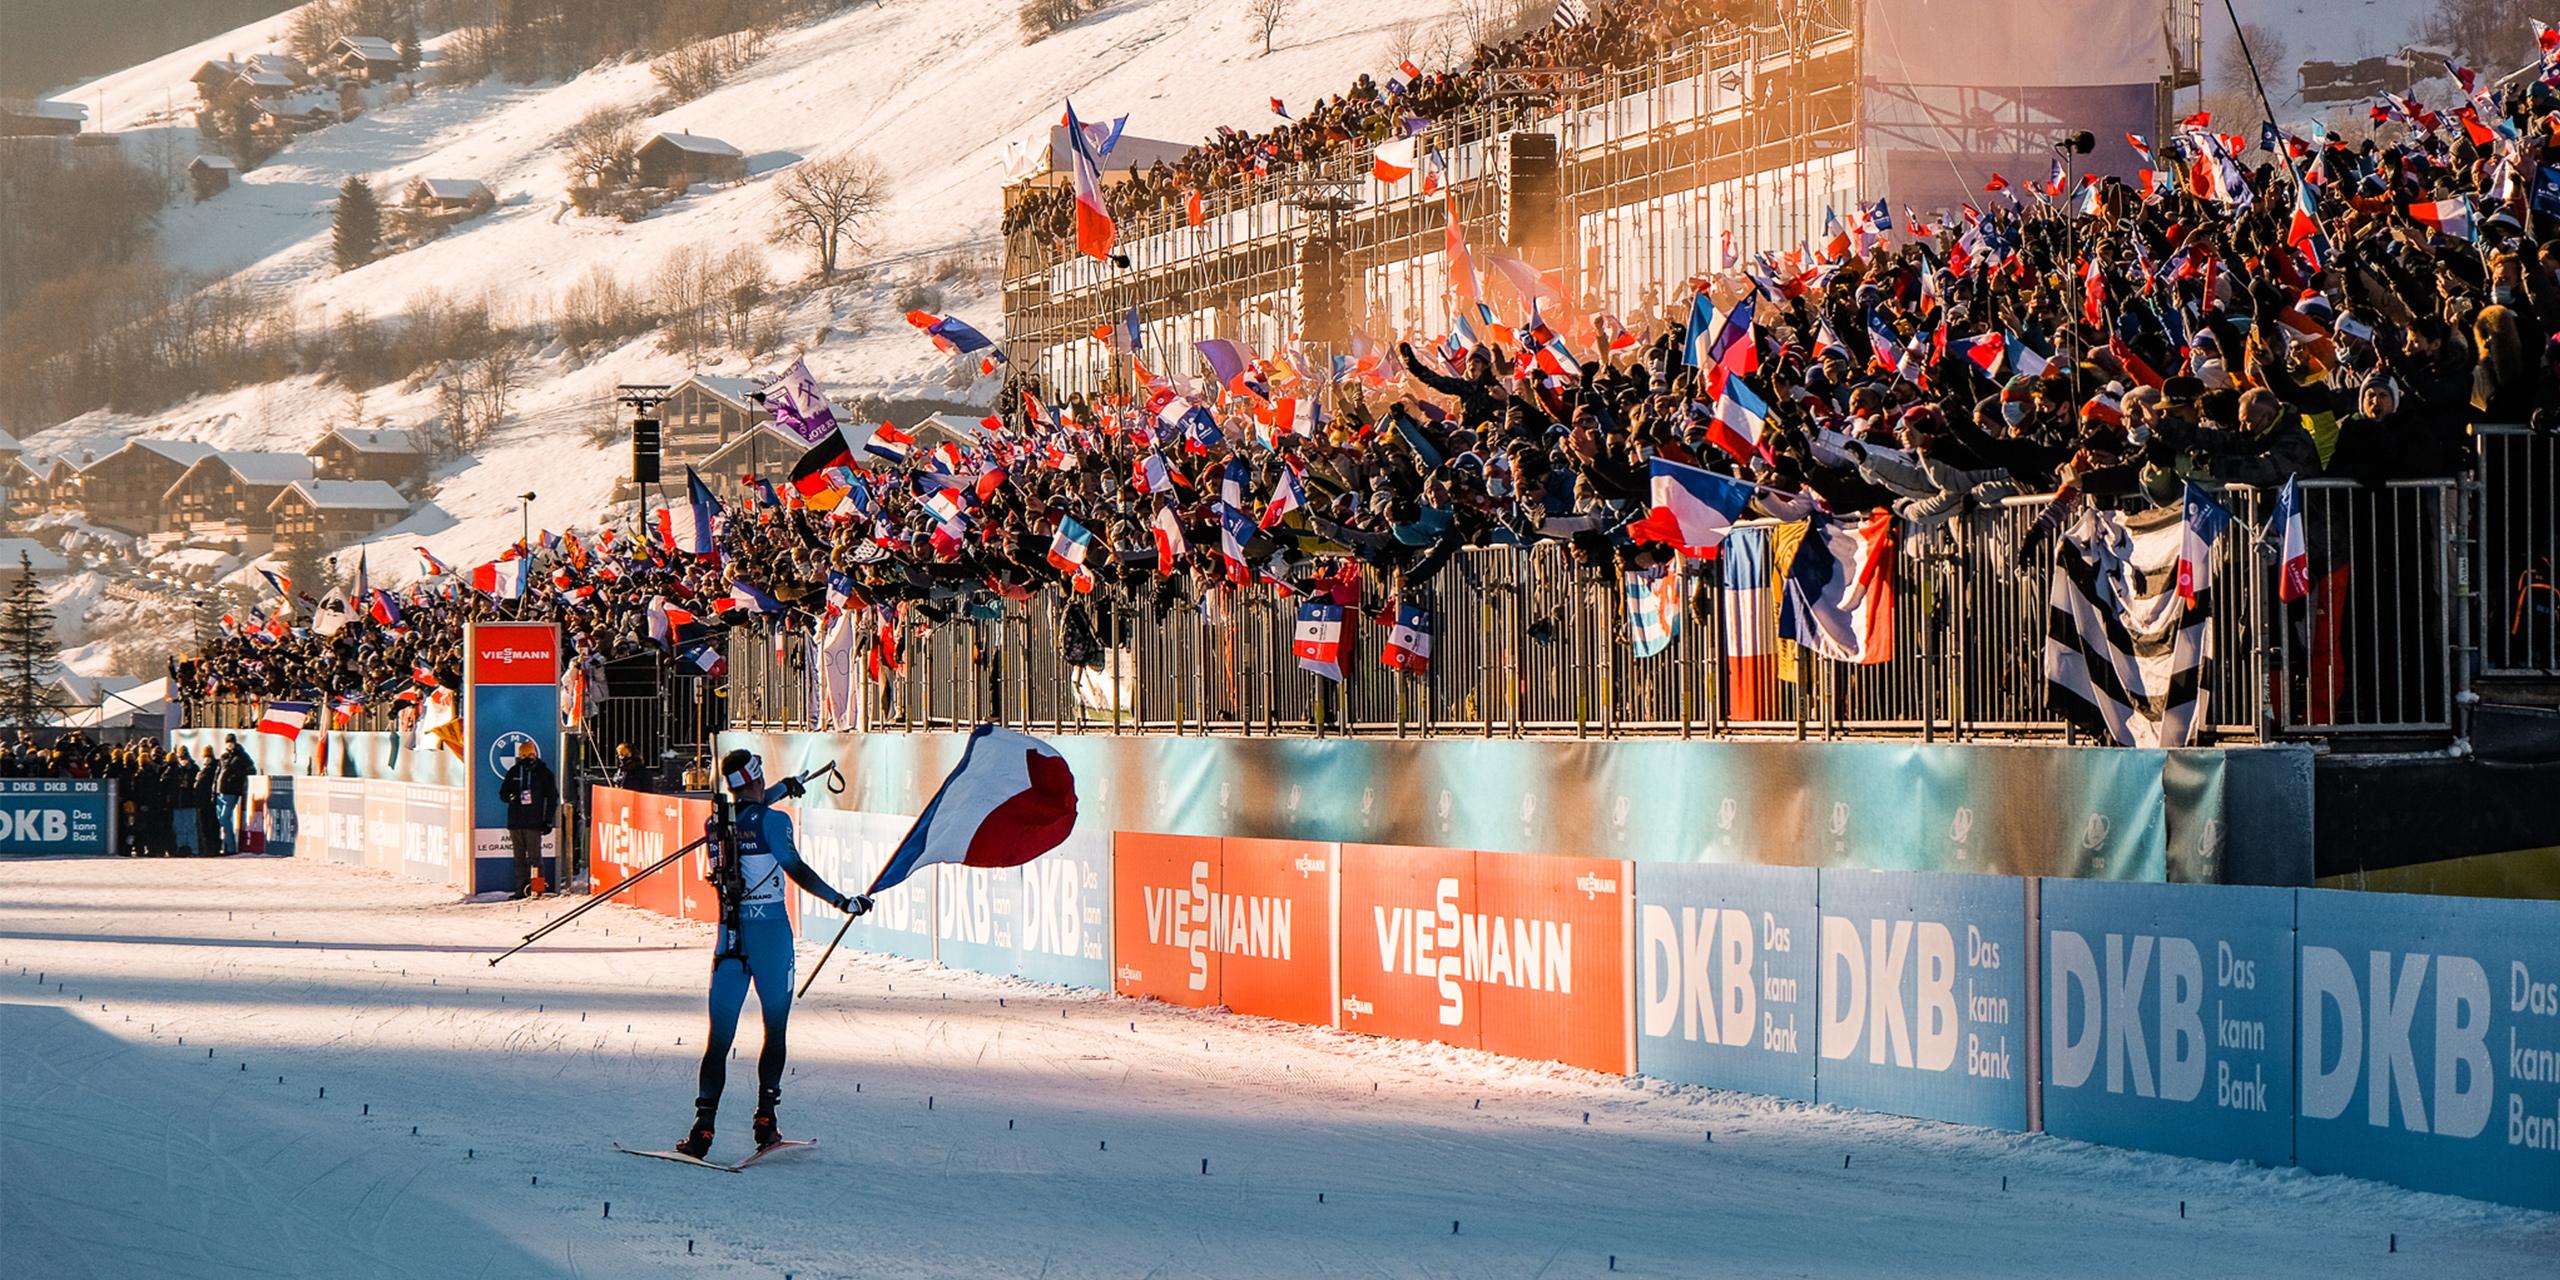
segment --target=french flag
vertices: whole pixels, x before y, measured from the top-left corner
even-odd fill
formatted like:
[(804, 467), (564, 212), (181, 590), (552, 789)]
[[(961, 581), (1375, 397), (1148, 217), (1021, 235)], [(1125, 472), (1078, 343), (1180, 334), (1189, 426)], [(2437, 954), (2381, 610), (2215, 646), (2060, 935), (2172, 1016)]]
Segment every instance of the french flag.
[(257, 727), (260, 732), (295, 739), (305, 726), (312, 710), (312, 704), (307, 702), (279, 701), (270, 704), (262, 715)]
[(2278, 532), (2279, 550), (2279, 599), (2284, 602), (2299, 601), (2308, 595), (2310, 575), (2302, 500), (2298, 476), (2292, 476), (2281, 488), (2271, 521)]
[(894, 463), (903, 463), (909, 457), (915, 442), (913, 436), (884, 422), (873, 433), (863, 446), (864, 451)]
[(874, 898), (910, 878), (920, 868), (936, 864), (991, 868), (1020, 866), (1057, 847), (1073, 831), (1078, 813), (1075, 780), (1066, 760), (1051, 745), (1021, 732), (982, 724), (972, 732), (959, 764), (943, 782), (865, 893)]
[(1169, 576), (1174, 573), (1180, 559), (1189, 550), (1179, 517), (1171, 503), (1158, 506), (1150, 522), (1158, 557), (1159, 575)]
[(1876, 510), (1854, 527), (1817, 514), (1811, 521), (1788, 572), (1779, 635), (1803, 645), (1818, 656), (1845, 663), (1874, 664), (1893, 658), (1894, 516), (1889, 510)]
[(420, 546), (414, 549), (417, 556), (420, 576), (429, 578), (442, 576), (450, 572), (450, 568), (432, 554), (427, 548)]
[(1764, 434), (1770, 408), (1738, 378), (1726, 377), (1706, 426), (1708, 437), (1737, 459), (1745, 462), (1773, 456)]
[(1996, 377), (2007, 356), (2008, 340), (2002, 333), (1991, 332), (1968, 339), (1963, 343), (1963, 353), (1967, 359), (1982, 369), (1986, 376)]
[(529, 561), (522, 559), (512, 559), (480, 565), (473, 570), (472, 585), (482, 593), (504, 600), (516, 600), (522, 598)]
[(694, 469), (687, 467), (688, 501), (680, 518), (673, 507), (662, 508), (659, 513), (660, 532), (667, 546), (676, 551), (704, 557), (717, 555), (712, 523), (719, 504)]
[(1292, 651), (1300, 668), (1320, 677), (1339, 683), (1344, 680), (1343, 659), (1345, 616), (1344, 606), (1327, 601), (1311, 600), (1299, 607), (1294, 633)]
[(402, 617), (402, 612), (398, 604), (387, 591), (378, 589), (370, 593), (372, 598), (369, 612), (376, 622), (386, 627), (398, 625)]
[(1220, 526), (1220, 548), (1228, 580), (1242, 585), (1251, 581), (1250, 567), (1245, 558), (1245, 550), (1257, 533), (1257, 528), (1249, 517), (1237, 506), (1222, 502), (1218, 507)]
[(1408, 178), (1419, 166), (1418, 139), (1409, 136), (1381, 144), (1373, 150), (1373, 178), (1382, 183), (1394, 184)]
[(2212, 576), (2214, 550), (2231, 519), (2230, 513), (2206, 491), (2191, 480), (2184, 484), (2181, 543), (2177, 567), (2176, 585), (2181, 602), (2192, 609), (2197, 603), (2198, 593), (2208, 585)]
[(2472, 208), (2468, 198), (2457, 198), (2452, 200), (2411, 203), (2406, 210), (2410, 217), (2440, 234), (2451, 238), (2469, 240), (2472, 233)]
[(1739, 722), (1773, 719), (1776, 687), (1772, 678), (1773, 659), (1766, 635), (1770, 609), (1770, 561), (1768, 533), (1764, 526), (1735, 529), (1725, 543), (1721, 554), (1722, 590), (1719, 599), (1727, 675), (1726, 710), (1728, 718)]
[(1048, 563), (1069, 574), (1073, 588), (1079, 593), (1091, 593), (1097, 581), (1086, 564), (1096, 544), (1095, 535), (1071, 517), (1062, 515), (1047, 554)]
[(1417, 676), (1428, 673), (1431, 660), (1434, 618), (1431, 611), (1417, 605), (1399, 603), (1394, 612), (1393, 621), (1381, 652), (1381, 662), (1389, 668)]
[(1280, 477), (1275, 484), (1273, 498), (1260, 519), (1259, 526), (1266, 529), (1279, 524), (1291, 511), (1303, 508), (1306, 504), (1300, 479), (1295, 468), (1284, 464)]
[(1115, 225), (1104, 202), (1098, 159), (1083, 126), (1077, 120), (1070, 100), (1066, 106), (1067, 139), (1072, 153), (1073, 181), (1077, 208), (1076, 217), (1077, 245), (1079, 251), (1090, 257), (1106, 260), (1112, 256), (1116, 233)]
[(1627, 534), (1636, 540), (1669, 543), (1696, 558), (1711, 557), (1735, 521), (1739, 519), (1753, 493), (1754, 486), (1695, 467), (1657, 458), (1650, 462), (1651, 513), (1627, 525)]

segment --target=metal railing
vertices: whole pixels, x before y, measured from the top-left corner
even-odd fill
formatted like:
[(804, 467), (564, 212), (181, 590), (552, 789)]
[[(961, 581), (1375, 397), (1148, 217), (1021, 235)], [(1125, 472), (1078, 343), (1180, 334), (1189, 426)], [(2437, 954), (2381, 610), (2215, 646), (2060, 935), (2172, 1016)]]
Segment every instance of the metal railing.
[[(1437, 577), (1425, 602), (1438, 619), (1428, 673), (1409, 677), (1380, 662), (1387, 629), (1370, 616), (1347, 628), (1341, 684), (1303, 670), (1291, 654), (1296, 604), (1256, 590), (1170, 604), (1045, 593), (988, 618), (909, 624), (901, 639), (903, 671), (869, 681), (857, 653), (848, 726), (877, 732), (999, 722), (1039, 732), (1477, 736), (1762, 735), (1952, 738), (2070, 737), (2071, 727), (2048, 706), (2042, 666), (2055, 545), (2029, 546), (2028, 531), (2045, 507), (2041, 497), (2014, 499), (1898, 540), (1892, 659), (1859, 667), (1816, 659), (1779, 641), (1774, 608), (1728, 599), (1714, 564), (1688, 566), (1679, 636), (1653, 657), (1634, 656), (1621, 582), (1577, 563), (1567, 543), (1468, 548)], [(2342, 481), (2304, 484), (2314, 583), (2308, 599), (2283, 603), (2267, 519), (2274, 495), (2235, 486), (2221, 495), (2236, 519), (2215, 550), (2214, 654), (2206, 666), (2204, 730), (2211, 740), (2450, 731), (2464, 668), (2456, 485), (2432, 480), (2365, 489)], [(731, 702), (739, 728), (821, 728), (810, 638), (789, 632), (778, 645), (757, 636), (731, 647)], [(1069, 666), (1059, 644), (1068, 610), (1084, 611), (1103, 652), (1091, 666)]]
[(2483, 675), (2560, 677), (2560, 469), (2560, 436), (2519, 426), (2483, 426), (2474, 429), (2480, 457), (2475, 527), (2478, 541), (2477, 630)]

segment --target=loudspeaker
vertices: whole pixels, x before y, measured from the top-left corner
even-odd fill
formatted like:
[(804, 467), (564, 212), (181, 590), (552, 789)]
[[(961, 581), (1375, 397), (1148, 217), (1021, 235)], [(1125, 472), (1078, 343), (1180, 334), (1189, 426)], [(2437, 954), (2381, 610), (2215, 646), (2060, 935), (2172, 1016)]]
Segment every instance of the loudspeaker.
[(1506, 136), (1501, 153), (1500, 213), (1499, 228), (1502, 242), (1515, 249), (1538, 248), (1555, 249), (1560, 243), (1563, 174), (1559, 139), (1551, 134), (1522, 132)]
[(1300, 297), (1299, 334), (1305, 343), (1345, 347), (1350, 339), (1348, 317), (1347, 265), (1338, 243), (1312, 236), (1302, 241), (1298, 266)]
[(659, 419), (649, 416), (634, 417), (632, 435), (632, 478), (636, 484), (657, 484), (661, 477), (661, 425)]

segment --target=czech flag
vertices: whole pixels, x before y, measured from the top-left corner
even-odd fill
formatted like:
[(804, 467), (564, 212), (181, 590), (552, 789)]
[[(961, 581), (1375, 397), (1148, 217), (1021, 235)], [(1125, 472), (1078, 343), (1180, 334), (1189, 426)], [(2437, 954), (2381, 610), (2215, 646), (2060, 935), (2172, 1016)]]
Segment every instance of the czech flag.
[(1340, 683), (1344, 678), (1342, 658), (1345, 627), (1344, 606), (1326, 601), (1311, 600), (1298, 608), (1292, 651), (1300, 668), (1325, 679)]
[(1381, 662), (1389, 668), (1417, 676), (1428, 673), (1431, 660), (1434, 618), (1431, 611), (1417, 605), (1399, 604), (1394, 611), (1392, 624), (1381, 653)]
[(1098, 160), (1083, 126), (1076, 120), (1071, 101), (1066, 106), (1067, 139), (1072, 153), (1073, 181), (1077, 208), (1076, 225), (1078, 250), (1088, 256), (1104, 260), (1111, 257), (1116, 235), (1115, 225), (1104, 202)]
[(1658, 458), (1650, 461), (1651, 512), (1626, 526), (1631, 539), (1672, 544), (1691, 557), (1704, 558), (1712, 556), (1735, 520), (1739, 519), (1753, 493), (1755, 486), (1694, 467)]
[(262, 716), (257, 727), (260, 732), (295, 739), (305, 726), (312, 710), (312, 704), (307, 702), (279, 701), (270, 704)]
[(1893, 658), (1894, 590), (1893, 513), (1877, 509), (1853, 527), (1820, 515), (1812, 517), (1788, 572), (1778, 634), (1805, 646), (1814, 654), (1840, 662), (1863, 664), (1883, 663)]
[(1097, 581), (1086, 564), (1096, 544), (1096, 536), (1069, 515), (1061, 517), (1046, 558), (1050, 564), (1069, 574), (1073, 588), (1079, 593), (1091, 593)]
[(1075, 780), (1067, 763), (1053, 746), (1021, 732), (982, 724), (972, 732), (959, 765), (948, 775), (865, 893), (874, 898), (908, 879), (920, 868), (938, 863), (997, 869), (1022, 865), (1060, 845), (1074, 829), (1078, 812)]
[(2305, 524), (2298, 476), (2292, 476), (2281, 488), (2271, 521), (2278, 533), (2279, 551), (2279, 599), (2288, 603), (2306, 598), (2309, 587), (2309, 570)]

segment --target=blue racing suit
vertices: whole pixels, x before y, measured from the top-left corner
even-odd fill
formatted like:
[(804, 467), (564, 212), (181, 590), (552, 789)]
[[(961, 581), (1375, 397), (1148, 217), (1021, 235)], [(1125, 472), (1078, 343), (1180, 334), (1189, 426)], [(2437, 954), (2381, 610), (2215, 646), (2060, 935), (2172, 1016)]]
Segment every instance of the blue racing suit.
[[(789, 816), (762, 803), (740, 805), (735, 815), (744, 890), (735, 931), (722, 924), (709, 989), (710, 1032), (700, 1070), (697, 1110), (715, 1110), (725, 1084), (726, 1067), (748, 987), (752, 981), (762, 1007), (764, 1038), (759, 1061), (760, 1106), (768, 1106), (778, 1095), (786, 1052), (786, 1029), (793, 996), (794, 937), (784, 901), (786, 875), (820, 900), (839, 906), (848, 900), (799, 858)], [(781, 787), (767, 795), (768, 803)]]

